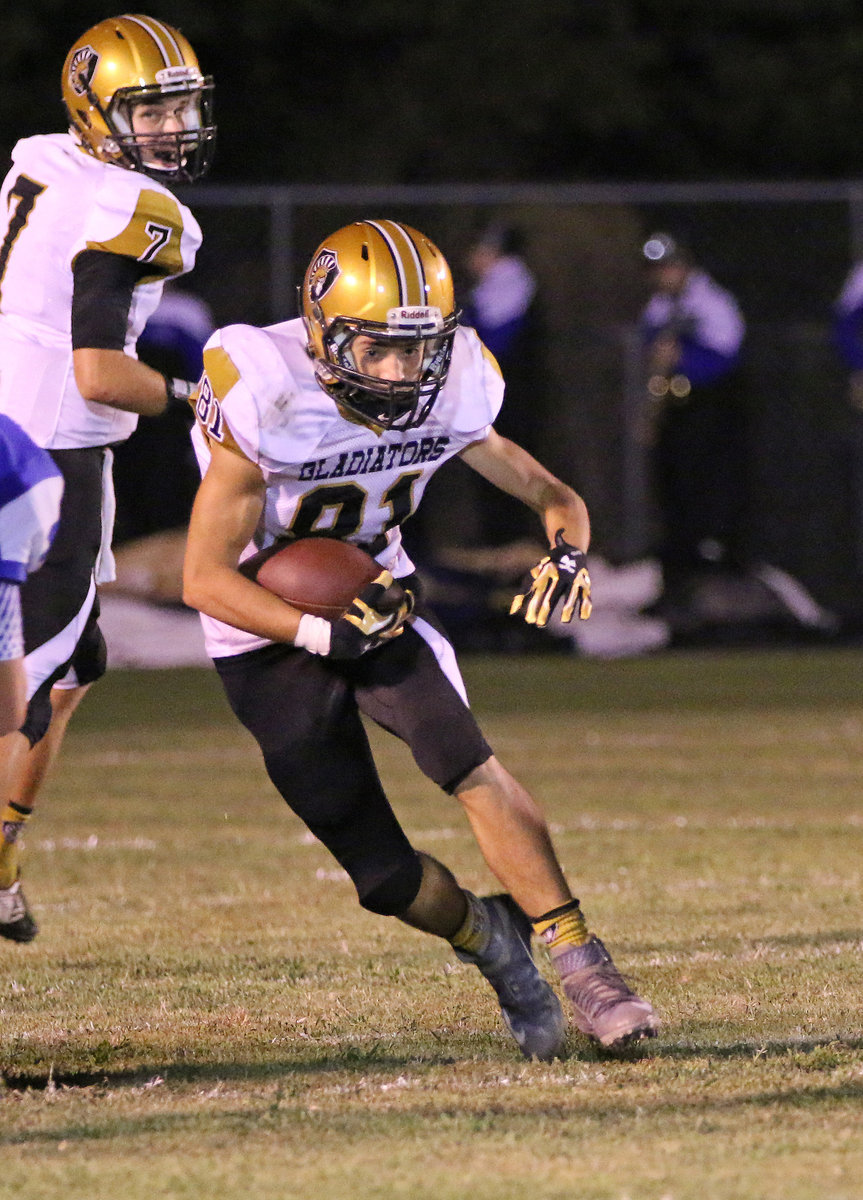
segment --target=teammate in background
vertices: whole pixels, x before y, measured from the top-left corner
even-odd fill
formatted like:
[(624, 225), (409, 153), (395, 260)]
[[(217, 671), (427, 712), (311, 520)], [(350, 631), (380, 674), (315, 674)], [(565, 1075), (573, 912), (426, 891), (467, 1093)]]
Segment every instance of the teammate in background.
[[(0, 936), (29, 942), (38, 930), (20, 892), (19, 833), (30, 816), (44, 776), (59, 749), (69, 719), (91, 683), (105, 673), (105, 644), (98, 626), (97, 583), (112, 579), (111, 538), (112, 513), (111, 446), (131, 435), (140, 414), (158, 415), (174, 402), (187, 403), (193, 384), (168, 377), (136, 360), (134, 343), (159, 301), (164, 281), (192, 269), (201, 233), (193, 216), (165, 186), (198, 178), (208, 168), (216, 131), (211, 121), (212, 81), (202, 75), (194, 51), (181, 33), (164, 22), (137, 14), (100, 21), (75, 41), (63, 65), (61, 87), (70, 131), (22, 139), (13, 150), (12, 166), (0, 190), (0, 369), (0, 410), (13, 417), (54, 460), (66, 482), (59, 529), (43, 569), (21, 588), (29, 706), (25, 722), (0, 742), (4, 838), (0, 839)], [(12, 921), (2, 919), (10, 893), (17, 898)], [(170, 480), (155, 479), (154, 488), (170, 486)]]
[[(524, 1055), (546, 1059), (562, 1053), (566, 1025), (559, 1001), (536, 967), (529, 948), (532, 930), (545, 941), (581, 1031), (609, 1048), (656, 1032), (652, 1006), (631, 991), (586, 922), (557, 861), (545, 820), (533, 798), (498, 761), (471, 714), (452, 647), (419, 593), (414, 569), (402, 546), (400, 526), (418, 506), (429, 478), (454, 455), (536, 512), (550, 545), (512, 609), (540, 627), (560, 602), (564, 619), (589, 617), (588, 515), (581, 497), (493, 428), (505, 391), (497, 363), (473, 330), (458, 325), (449, 266), (438, 249), (418, 231), (389, 220), (359, 221), (324, 240), (304, 276), (301, 317), (263, 329), (237, 324), (216, 332), (205, 349), (194, 436), (204, 477), (192, 513), (185, 568), (185, 600), (202, 612), (206, 641), (235, 714), (259, 742), (270, 777), (286, 801), (350, 874), (362, 906), (448, 940), (460, 958), (477, 966), (498, 996), (505, 1022)], [(462, 804), (487, 864), (508, 894), (480, 899), (461, 888), (446, 866), (411, 846), (386, 799), (360, 719), (361, 712), (405, 741), (422, 771)], [(382, 569), (342, 618), (332, 623), (296, 610), (245, 576), (237, 564), (278, 539), (328, 535), (365, 546)], [(394, 613), (375, 609), (394, 576), (407, 588), (408, 597)]]
[(689, 587), (705, 571), (720, 566), (739, 566), (739, 528), (747, 494), (745, 417), (738, 368), (746, 327), (736, 299), (697, 265), (688, 249), (667, 233), (654, 233), (643, 245), (643, 259), (653, 292), (641, 316), (648, 402), (653, 412), (653, 470), (661, 524), (659, 555), (663, 570), (665, 594), (659, 608), (686, 608)]

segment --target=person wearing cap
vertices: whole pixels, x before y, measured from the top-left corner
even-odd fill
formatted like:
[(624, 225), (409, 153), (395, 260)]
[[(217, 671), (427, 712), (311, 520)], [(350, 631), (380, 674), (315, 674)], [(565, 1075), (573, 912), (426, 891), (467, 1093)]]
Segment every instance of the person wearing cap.
[(685, 605), (689, 587), (707, 570), (735, 565), (740, 553), (739, 534), (746, 493), (744, 409), (739, 368), (745, 335), (745, 322), (736, 298), (699, 266), (689, 248), (669, 233), (655, 232), (643, 243), (642, 252), (651, 294), (640, 318), (656, 498), (661, 528), (658, 550), (663, 572), (664, 593), (659, 607), (668, 611)]
[[(519, 228), (492, 222), (481, 230), (468, 249), (465, 264), (472, 283), (462, 309), (462, 323), (473, 328), (498, 363), (507, 381), (506, 400), (496, 426), (501, 434), (526, 447), (534, 456), (542, 456), (541, 439), (544, 421), (544, 361), (541, 313), (537, 296), (538, 281), (525, 259), (526, 239)], [(478, 514), (478, 537), (483, 545), (506, 545), (534, 535), (529, 513), (522, 506), (479, 480), (475, 489)]]

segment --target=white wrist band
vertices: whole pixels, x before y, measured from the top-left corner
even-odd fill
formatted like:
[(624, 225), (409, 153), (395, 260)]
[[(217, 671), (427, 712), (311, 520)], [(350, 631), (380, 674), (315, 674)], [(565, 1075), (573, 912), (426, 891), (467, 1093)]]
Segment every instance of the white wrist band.
[(165, 375), (166, 390), (167, 400), (169, 405), (173, 403), (188, 404), (197, 386), (196, 382), (172, 377)]
[(293, 643), (296, 647), (305, 649), (312, 654), (325, 656), (329, 653), (331, 642), (331, 623), (323, 617), (314, 616), (310, 614), (303, 614)]

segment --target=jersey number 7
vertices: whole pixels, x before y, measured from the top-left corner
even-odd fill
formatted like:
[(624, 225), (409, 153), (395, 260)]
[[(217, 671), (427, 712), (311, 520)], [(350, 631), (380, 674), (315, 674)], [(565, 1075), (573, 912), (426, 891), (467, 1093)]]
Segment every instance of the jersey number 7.
[(18, 176), (10, 190), (10, 196), (17, 199), (0, 251), (0, 296), (2, 296), (2, 282), (7, 268), (9, 256), (14, 243), (27, 223), (31, 212), (39, 195), (45, 191), (45, 186), (22, 174)]

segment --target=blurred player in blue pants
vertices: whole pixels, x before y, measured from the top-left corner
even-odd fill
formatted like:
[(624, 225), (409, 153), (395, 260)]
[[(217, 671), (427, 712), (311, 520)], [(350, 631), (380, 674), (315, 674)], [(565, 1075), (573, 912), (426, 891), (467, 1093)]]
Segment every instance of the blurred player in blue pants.
[[(4, 738), (18, 729), (25, 719), (27, 706), (27, 684), (24, 663), (24, 637), (21, 607), (20, 588), (29, 575), (42, 565), (57, 528), (63, 491), (63, 477), (49, 454), (37, 446), (21, 428), (7, 416), (0, 414), (0, 735)], [(31, 920), (20, 895), (20, 887), (17, 878), (0, 891), (0, 927), (11, 940), (26, 940)], [(6, 803), (0, 818), (0, 867), (5, 847), (14, 845), (23, 825), (22, 812), (12, 803)]]

